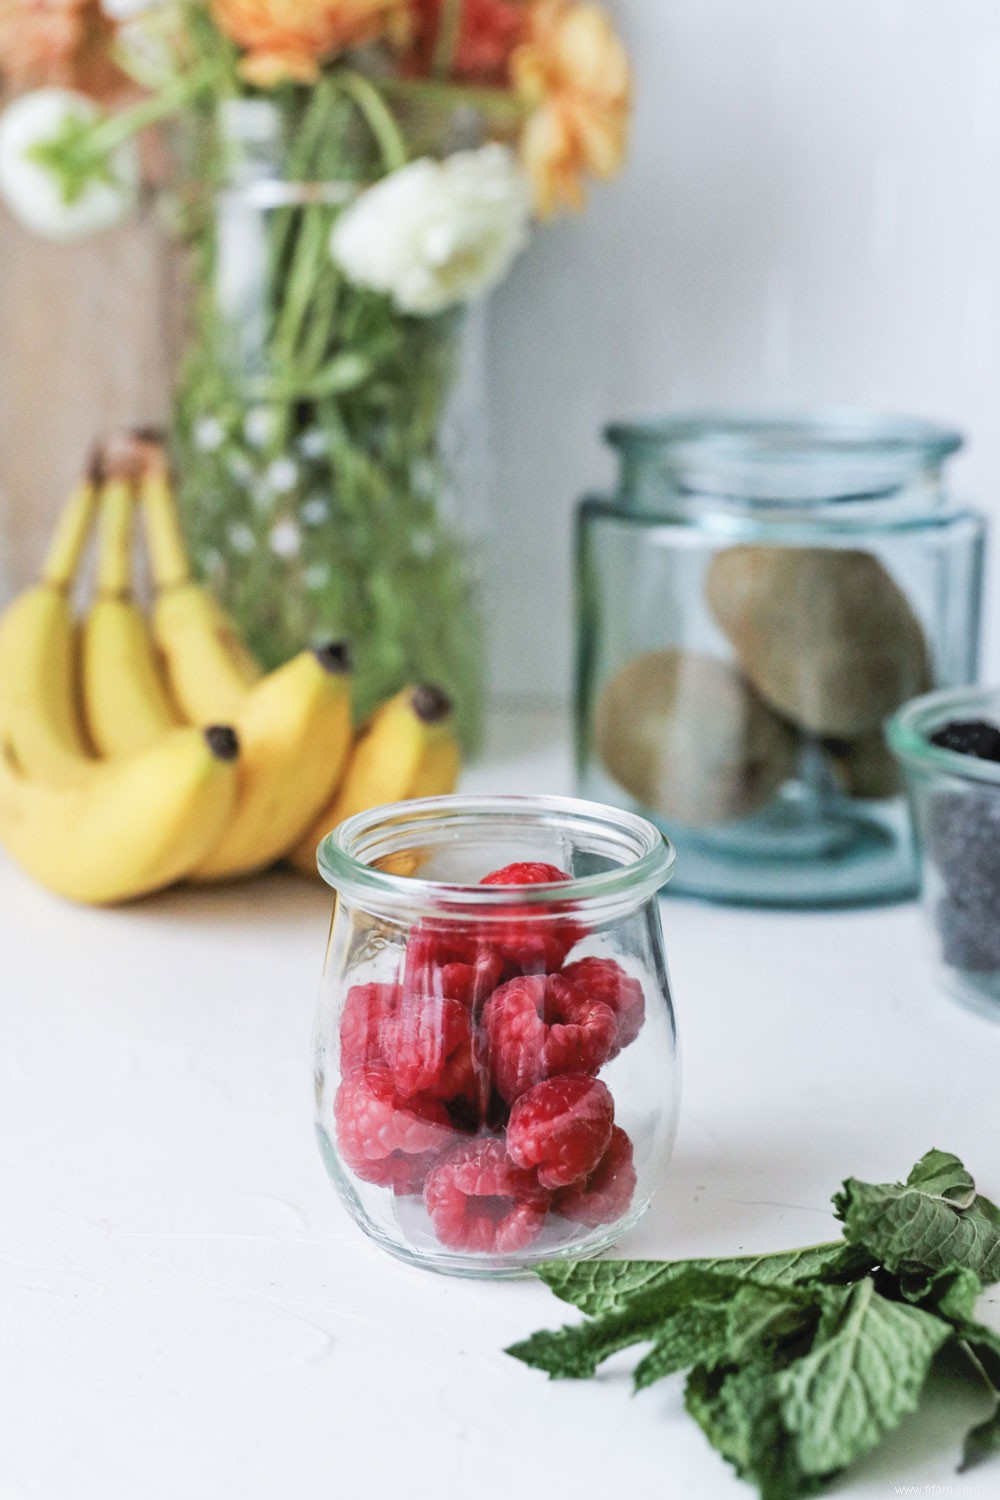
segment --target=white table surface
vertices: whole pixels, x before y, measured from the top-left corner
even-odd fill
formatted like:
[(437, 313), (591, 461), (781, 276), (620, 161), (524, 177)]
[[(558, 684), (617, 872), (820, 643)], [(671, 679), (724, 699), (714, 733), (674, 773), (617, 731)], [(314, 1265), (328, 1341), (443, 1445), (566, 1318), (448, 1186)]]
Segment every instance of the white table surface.
[[(599, 1382), (552, 1383), (501, 1354), (510, 1341), (574, 1317), (537, 1282), (484, 1284), (439, 1278), (400, 1265), (366, 1241), (341, 1208), (322, 1170), (312, 1134), (309, 1038), (330, 909), (325, 891), (288, 876), (212, 893), (180, 891), (117, 913), (72, 909), (36, 888), (0, 857), (0, 1500), (340, 1500), (547, 1497), (747, 1497), (683, 1411), (679, 1378), (632, 1399), (620, 1359)], [(836, 1234), (828, 1199), (844, 1175), (896, 1179), (931, 1145), (960, 1152), (986, 1191), (1000, 1198), (1000, 1030), (936, 993), (924, 963), (916, 909), (778, 916), (666, 900), (665, 922), (686, 1065), (680, 1136), (657, 1203), (620, 1250), (655, 1257), (783, 1248)], [(955, 1484), (955, 1427), (985, 1409), (942, 1388), (936, 1402), (839, 1488), (850, 1495), (890, 1496), (895, 1484)], [(566, 791), (572, 786), (563, 726), (553, 716), (508, 713), (496, 727), (487, 761), (466, 776), (470, 790)], [(1000, 1496), (1000, 1463), (969, 1477), (983, 1496)]]

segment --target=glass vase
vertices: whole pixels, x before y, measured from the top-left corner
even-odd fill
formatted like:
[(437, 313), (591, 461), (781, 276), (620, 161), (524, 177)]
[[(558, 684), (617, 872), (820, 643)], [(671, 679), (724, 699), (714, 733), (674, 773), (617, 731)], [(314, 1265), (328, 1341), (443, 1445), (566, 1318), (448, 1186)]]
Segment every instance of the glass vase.
[(302, 113), (284, 112), (267, 101), (232, 101), (201, 131), (201, 158), (217, 188), (210, 205), (191, 215), (197, 319), (176, 395), (175, 430), (182, 505), (197, 567), (233, 616), (262, 666), (271, 669), (311, 642), (350, 638), (357, 663), (356, 703), (359, 720), (409, 681), (432, 682), (453, 697), (462, 741), (474, 747), (481, 721), (481, 633), (472, 551), (458, 516), (462, 502), (446, 440), (465, 327), (459, 312), (426, 318), (405, 317), (384, 297), (348, 285), (331, 260), (329, 241), (338, 211), (382, 169), (357, 111), (322, 84)]

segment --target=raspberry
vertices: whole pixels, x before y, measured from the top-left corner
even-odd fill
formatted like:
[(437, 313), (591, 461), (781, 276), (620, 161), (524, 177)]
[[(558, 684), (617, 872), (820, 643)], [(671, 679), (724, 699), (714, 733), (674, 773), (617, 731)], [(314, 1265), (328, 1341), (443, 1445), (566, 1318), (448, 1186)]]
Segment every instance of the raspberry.
[(561, 978), (569, 982), (592, 1001), (599, 1001), (609, 1006), (616, 1014), (618, 1029), (617, 1042), (614, 1055), (635, 1040), (644, 1022), (645, 1010), (644, 994), (640, 982), (629, 976), (615, 960), (589, 957), (569, 965), (561, 971)]
[(356, 1176), (369, 1183), (390, 1188), (396, 1196), (413, 1196), (421, 1194), (430, 1171), (440, 1159), (439, 1153), (433, 1152), (411, 1155), (401, 1152), (395, 1152), (386, 1158), (374, 1161), (363, 1158), (356, 1161), (345, 1160)]
[[(570, 951), (586, 932), (582, 926), (564, 917), (560, 918), (540, 907), (527, 905), (498, 912), (488, 923), (484, 931), (488, 941), (514, 971), (521, 974), (549, 974), (559, 969)], [(538, 862), (522, 862), (509, 865), (484, 877), (480, 884), (499, 887), (522, 886), (567, 882), (572, 878), (556, 866)]]
[(384, 1066), (370, 1065), (356, 1069), (343, 1078), (334, 1100), (334, 1117), (339, 1148), (346, 1164), (362, 1179), (396, 1187), (408, 1173), (411, 1180), (429, 1168), (429, 1161), (398, 1162), (399, 1157), (417, 1159), (439, 1154), (455, 1142), (455, 1133), (444, 1105), (436, 1099), (403, 1099), (395, 1089), (391, 1073)]
[(510, 864), (483, 877), (480, 884), (495, 886), (519, 886), (568, 882), (572, 877), (554, 865), (538, 862), (519, 862)]
[(384, 1062), (385, 1056), (383, 1036), (385, 1026), (395, 1015), (399, 1002), (399, 992), (396, 986), (372, 983), (354, 986), (348, 991), (340, 1022), (340, 1050), (342, 1075), (365, 1064)]
[(408, 999), (404, 999), (383, 1032), (385, 1057), (398, 1091), (405, 1099), (420, 1094), (444, 1100), (476, 1096), (476, 1081), (472, 1052), (472, 1026), (469, 1012), (459, 1000), (412, 993)]
[(456, 1250), (493, 1253), (511, 1253), (530, 1245), (542, 1231), (551, 1195), (540, 1189), (533, 1172), (524, 1171), (511, 1162), (500, 1140), (484, 1137), (459, 1147), (432, 1168), (424, 1189), (424, 1201), (441, 1244)]
[(438, 996), (457, 1000), (476, 1013), (504, 975), (505, 964), (502, 956), (493, 952), (473, 935), (440, 933), (427, 926), (414, 928), (407, 945), (402, 980), (404, 997), (414, 994)]
[(519, 1098), (512, 1109), (507, 1132), (507, 1152), (516, 1165), (526, 1169), (535, 1168), (541, 1186), (551, 1189), (563, 1188), (587, 1178), (598, 1166), (609, 1146), (614, 1118), (614, 1101), (604, 1082), (583, 1074), (568, 1074), (537, 1085)]
[(596, 1073), (611, 1054), (617, 1042), (618, 1024), (613, 1010), (601, 1001), (593, 1002), (567, 981), (557, 985), (554, 977), (526, 976), (508, 982), (495, 992), (484, 1008), (480, 1046), (499, 1094), (510, 1104), (532, 1086), (550, 1077), (565, 1073)]
[(610, 1143), (604, 1156), (595, 1169), (585, 1180), (557, 1192), (553, 1204), (555, 1211), (568, 1220), (593, 1228), (621, 1219), (631, 1205), (637, 1182), (631, 1141), (625, 1131), (615, 1125), (612, 1130)]

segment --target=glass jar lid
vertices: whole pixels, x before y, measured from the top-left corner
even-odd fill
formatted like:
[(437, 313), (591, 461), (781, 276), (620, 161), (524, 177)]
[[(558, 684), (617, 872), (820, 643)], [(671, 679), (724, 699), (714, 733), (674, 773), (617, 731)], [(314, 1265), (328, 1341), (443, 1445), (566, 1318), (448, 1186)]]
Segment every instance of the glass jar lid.
[(695, 411), (642, 422), (612, 424), (604, 434), (620, 458), (622, 499), (634, 509), (665, 515), (710, 503), (743, 511), (773, 512), (785, 520), (795, 512), (822, 521), (824, 510), (892, 505), (923, 511), (943, 498), (941, 467), (963, 444), (962, 433), (921, 419), (880, 414), (853, 408), (821, 408), (801, 411)]

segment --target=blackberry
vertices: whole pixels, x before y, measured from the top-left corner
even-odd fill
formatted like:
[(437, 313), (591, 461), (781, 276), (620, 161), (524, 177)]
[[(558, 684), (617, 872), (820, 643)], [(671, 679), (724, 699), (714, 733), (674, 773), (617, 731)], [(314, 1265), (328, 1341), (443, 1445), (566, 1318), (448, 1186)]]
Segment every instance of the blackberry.
[(964, 721), (952, 721), (930, 736), (931, 743), (942, 748), (972, 757), (1000, 763), (1000, 727), (987, 721), (979, 720)]

